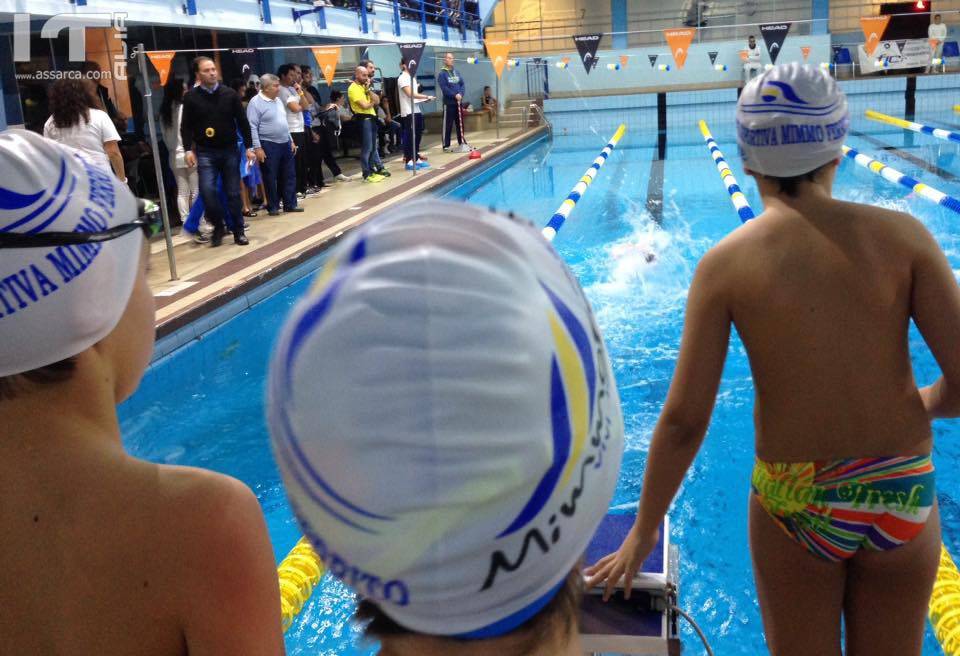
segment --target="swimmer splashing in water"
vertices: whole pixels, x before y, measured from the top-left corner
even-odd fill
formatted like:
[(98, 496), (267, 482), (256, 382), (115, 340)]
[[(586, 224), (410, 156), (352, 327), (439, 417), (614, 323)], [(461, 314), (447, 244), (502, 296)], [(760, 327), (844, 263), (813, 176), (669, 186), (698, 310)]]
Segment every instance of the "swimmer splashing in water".
[[(746, 85), (737, 105), (737, 130), (746, 172), (755, 178), (766, 210), (720, 242), (701, 259), (691, 286), (676, 372), (650, 445), (637, 521), (622, 546), (588, 571), (588, 585), (604, 585), (607, 596), (622, 578), (628, 591), (633, 575), (656, 543), (658, 528), (706, 434), (733, 325), (747, 349), (756, 390), (755, 423), (756, 458), (749, 503), (749, 538), (767, 644), (775, 656), (839, 654), (843, 619), (847, 655), (920, 655), (928, 604), (940, 553), (940, 527), (931, 454), (931, 418), (960, 416), (960, 292), (944, 253), (921, 223), (907, 214), (833, 199), (831, 192), (849, 119), (845, 97), (832, 78), (806, 65), (778, 65)], [(907, 331), (913, 319), (944, 374), (932, 385), (918, 389), (912, 374)]]

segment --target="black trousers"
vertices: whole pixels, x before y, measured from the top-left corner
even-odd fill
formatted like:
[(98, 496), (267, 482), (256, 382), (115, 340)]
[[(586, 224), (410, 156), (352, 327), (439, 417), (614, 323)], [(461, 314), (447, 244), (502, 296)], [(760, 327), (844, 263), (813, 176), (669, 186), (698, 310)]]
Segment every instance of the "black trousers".
[(466, 143), (463, 126), (462, 107), (458, 103), (454, 104), (444, 104), (444, 124), (443, 147), (449, 147), (451, 142), (451, 132), (455, 127), (458, 143), (462, 144)]
[[(424, 119), (422, 113), (418, 113), (401, 117), (401, 141), (403, 145), (404, 159), (405, 162), (415, 162), (419, 158), (419, 154), (421, 139), (424, 128)], [(412, 115), (416, 117), (414, 125), (415, 137), (415, 146), (411, 141), (411, 119)]]
[(297, 151), (295, 155), (296, 183), (296, 189), (298, 193), (305, 193), (307, 182), (307, 137), (306, 132), (291, 133), (292, 140), (297, 147)]
[[(334, 153), (334, 145), (333, 141), (335, 138), (330, 135), (326, 129), (320, 128), (313, 128), (314, 133), (319, 135), (320, 141), (316, 145), (316, 151), (317, 155), (315, 160), (318, 171), (321, 165), (321, 161), (325, 164), (334, 177), (343, 173), (337, 162)], [(320, 175), (320, 180), (323, 181), (323, 175), (321, 170)]]

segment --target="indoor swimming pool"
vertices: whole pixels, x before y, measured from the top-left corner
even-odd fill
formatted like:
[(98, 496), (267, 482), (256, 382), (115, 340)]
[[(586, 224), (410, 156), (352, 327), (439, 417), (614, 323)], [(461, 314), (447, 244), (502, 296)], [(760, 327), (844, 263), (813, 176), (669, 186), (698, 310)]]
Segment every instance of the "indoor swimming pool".
[[(594, 307), (615, 371), (625, 415), (626, 451), (612, 510), (632, 513), (637, 500), (650, 436), (668, 388), (678, 351), (686, 295), (697, 260), (715, 243), (741, 225), (697, 128), (697, 119), (705, 119), (755, 211), (763, 209), (754, 184), (744, 175), (735, 146), (733, 95), (727, 102), (682, 104), (668, 112), (665, 130), (659, 133), (656, 108), (621, 109), (605, 117), (599, 97), (565, 111), (578, 117), (556, 116), (554, 138), (537, 141), (502, 163), (446, 192), (448, 197), (516, 213), (544, 225), (622, 120), (629, 130), (554, 241), (556, 249), (578, 277)], [(252, 487), (263, 506), (278, 563), (299, 537), (270, 449), (263, 410), (264, 382), (272, 343), (288, 311), (311, 283), (306, 277), (153, 364), (136, 395), (121, 408), (126, 446), (132, 454), (160, 463), (202, 466), (236, 476)], [(765, 652), (747, 542), (746, 511), (753, 457), (753, 387), (745, 350), (734, 332), (713, 418), (705, 441), (671, 511), (672, 541), (681, 549), (680, 603), (700, 623), (717, 654), (746, 656)], [(960, 146), (864, 119), (866, 107), (902, 117), (903, 95), (875, 92), (851, 95), (851, 134), (845, 143), (945, 193), (960, 197)], [(376, 646), (360, 644), (351, 623), (352, 595), (339, 583), (326, 578), (286, 635), (288, 654), (359, 655), (373, 653)], [(956, 271), (960, 271), (960, 215), (927, 201), (844, 158), (836, 178), (836, 197), (904, 210), (919, 218), (935, 236)], [(960, 552), (960, 508), (952, 497), (960, 491), (960, 426), (955, 422), (935, 422), (935, 451), (944, 543), (955, 556)], [(946, 92), (932, 91), (918, 98), (916, 121), (956, 129), (960, 121)], [(917, 384), (932, 383), (939, 371), (914, 327), (910, 334)], [(923, 654), (942, 653), (929, 629)], [(685, 626), (683, 637), (690, 654), (702, 653)]]

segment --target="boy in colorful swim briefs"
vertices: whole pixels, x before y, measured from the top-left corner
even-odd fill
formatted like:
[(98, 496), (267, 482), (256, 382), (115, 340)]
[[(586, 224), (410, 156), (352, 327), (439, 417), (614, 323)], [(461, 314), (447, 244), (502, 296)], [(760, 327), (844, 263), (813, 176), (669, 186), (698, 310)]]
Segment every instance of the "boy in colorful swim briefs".
[[(748, 352), (756, 392), (755, 421), (756, 461), (749, 504), (749, 537), (759, 600), (768, 647), (777, 656), (839, 655), (843, 622), (847, 656), (920, 655), (927, 607), (938, 564), (940, 535), (931, 452), (931, 418), (960, 416), (960, 291), (946, 258), (923, 225), (904, 213), (836, 200), (830, 194), (849, 120), (846, 99), (831, 77), (804, 65), (777, 66), (746, 84), (737, 106), (737, 133), (746, 172), (756, 179), (765, 212), (721, 241), (702, 258), (691, 285), (677, 370), (650, 445), (637, 522), (621, 547), (591, 568), (588, 585), (605, 584), (607, 595), (622, 578), (628, 583), (657, 540), (657, 529), (705, 436), (724, 363), (732, 324)], [(944, 374), (935, 384), (918, 390), (912, 373), (907, 336), (912, 318)]]

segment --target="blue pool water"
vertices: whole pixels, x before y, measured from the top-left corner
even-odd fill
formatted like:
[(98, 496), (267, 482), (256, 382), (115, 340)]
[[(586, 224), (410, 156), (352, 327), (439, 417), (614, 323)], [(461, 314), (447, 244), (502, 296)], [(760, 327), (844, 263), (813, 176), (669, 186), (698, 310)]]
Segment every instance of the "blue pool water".
[[(629, 131), (554, 242), (559, 252), (574, 270), (595, 308), (612, 359), (623, 402), (628, 445), (612, 508), (628, 512), (636, 503), (650, 436), (668, 387), (678, 349), (685, 298), (695, 264), (705, 251), (740, 224), (695, 125), (704, 116), (755, 210), (762, 209), (755, 187), (738, 164), (732, 121), (733, 104), (687, 107), (669, 122), (664, 159), (657, 159), (656, 114), (642, 109), (628, 112)], [(269, 349), (285, 315), (310, 282), (303, 279), (153, 365), (138, 393), (121, 408), (126, 445), (134, 454), (159, 462), (204, 466), (239, 477), (254, 489), (265, 511), (278, 561), (299, 537), (270, 452), (261, 403)], [(748, 551), (745, 513), (752, 456), (752, 382), (744, 348), (734, 334), (710, 431), (671, 511), (672, 538), (681, 550), (681, 605), (698, 619), (717, 653), (732, 656), (765, 652)], [(613, 133), (599, 115), (584, 113), (581, 130), (533, 145), (511, 161), (449, 192), (451, 197), (515, 212), (543, 224)], [(898, 115), (887, 96), (852, 99), (853, 128), (864, 135), (851, 135), (847, 143), (947, 193), (960, 196), (959, 147), (864, 120), (858, 106), (865, 103)], [(352, 598), (340, 584), (326, 580), (286, 636), (289, 654), (370, 654), (375, 646), (361, 644), (349, 621)], [(842, 198), (902, 209), (920, 218), (935, 235), (956, 270), (960, 270), (959, 216), (916, 197), (845, 159), (837, 176), (836, 194)], [(952, 496), (959, 483), (960, 430), (955, 422), (937, 422), (935, 448), (944, 542), (954, 554), (960, 549), (960, 509)], [(910, 336), (918, 383), (930, 383), (939, 371), (915, 330)], [(960, 122), (946, 99), (918, 106), (917, 121)], [(926, 162), (933, 173), (901, 158), (895, 149)], [(942, 653), (929, 631), (923, 654)], [(689, 653), (700, 653), (691, 631), (683, 630)], [(655, 249), (659, 260), (647, 265), (641, 249)]]

